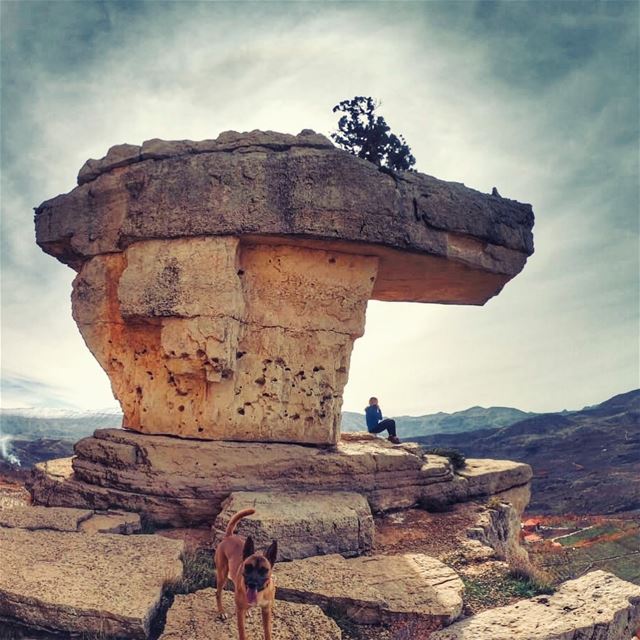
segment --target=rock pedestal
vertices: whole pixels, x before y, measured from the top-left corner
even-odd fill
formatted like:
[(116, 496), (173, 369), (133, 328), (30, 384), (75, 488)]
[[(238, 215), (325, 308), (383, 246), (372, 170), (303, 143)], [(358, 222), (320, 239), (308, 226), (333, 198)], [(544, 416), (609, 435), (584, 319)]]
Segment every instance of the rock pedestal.
[(121, 145), (111, 148), (103, 160), (89, 160), (80, 171), (77, 188), (42, 204), (36, 211), (36, 235), (39, 246), (78, 271), (73, 288), (73, 315), (88, 346), (106, 372), (124, 412), (124, 427), (145, 433), (215, 440), (333, 444), (339, 440), (340, 411), (353, 343), (363, 332), (368, 299), (482, 305), (522, 269), (532, 250), (532, 207), (416, 173), (391, 174), (334, 147), (327, 138), (305, 130), (298, 136), (256, 131), (246, 135), (228, 132), (213, 140), (199, 142), (150, 140), (141, 146)]

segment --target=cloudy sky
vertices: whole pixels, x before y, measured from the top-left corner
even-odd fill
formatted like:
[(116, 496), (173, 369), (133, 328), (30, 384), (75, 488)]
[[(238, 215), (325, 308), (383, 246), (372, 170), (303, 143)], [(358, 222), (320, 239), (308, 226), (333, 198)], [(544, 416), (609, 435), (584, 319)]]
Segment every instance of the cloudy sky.
[(420, 171), (489, 192), (495, 185), (503, 196), (534, 204), (536, 252), (522, 273), (483, 308), (370, 302), (365, 335), (356, 344), (343, 408), (360, 411), (369, 395), (378, 395), (386, 415), (419, 414), (499, 404), (539, 412), (581, 407), (639, 386), (638, 141), (638, 2), (443, 2), (281, 3), (2, 1), (2, 406), (49, 406), (99, 408), (115, 405), (106, 377), (82, 342), (71, 316), (69, 295), (74, 272), (40, 251), (34, 243), (33, 206), (74, 187), (77, 171), (88, 157), (101, 158), (112, 144), (150, 139), (205, 139), (225, 130), (270, 129), (293, 133), (308, 127), (327, 134), (337, 125), (331, 106), (355, 95), (371, 95), (383, 102), (380, 110), (394, 131), (406, 135)]

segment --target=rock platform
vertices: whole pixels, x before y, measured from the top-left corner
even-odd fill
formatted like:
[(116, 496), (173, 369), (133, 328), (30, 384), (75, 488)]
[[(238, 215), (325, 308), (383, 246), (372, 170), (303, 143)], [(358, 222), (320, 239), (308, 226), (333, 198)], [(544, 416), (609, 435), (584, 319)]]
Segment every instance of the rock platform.
[(166, 582), (180, 578), (183, 570), (181, 558), (184, 543), (152, 535), (121, 535), (105, 533), (94, 535), (64, 529), (72, 523), (72, 518), (61, 524), (63, 530), (33, 529), (0, 526), (0, 621), (22, 624), (33, 630), (77, 634), (98, 634), (102, 637), (147, 638)]
[(422, 554), (384, 555), (346, 559), (339, 555), (309, 558), (277, 565), (276, 577), (278, 588), (277, 597), (288, 601), (318, 604), (323, 610), (347, 617), (355, 622), (365, 624), (378, 624), (410, 619), (426, 623), (431, 627), (449, 624), (460, 616), (462, 611), (464, 585), (454, 570), (432, 557)]
[(102, 533), (130, 534), (141, 532), (141, 524), (140, 515), (136, 513), (109, 511), (98, 512), (88, 509), (81, 509), (62, 507), (48, 507), (26, 505), (7, 508), (0, 506), (0, 528), (14, 528), (30, 530), (51, 530), (67, 532)]
[[(223, 591), (223, 603), (228, 616), (227, 620), (218, 620), (214, 589), (205, 589), (186, 595), (178, 595), (168, 613), (164, 631), (159, 640), (238, 640), (233, 594)], [(273, 611), (273, 640), (341, 640), (342, 634), (337, 624), (323, 613), (319, 607), (312, 605), (294, 604), (276, 600)], [(263, 639), (263, 632), (260, 613), (256, 608), (251, 608), (246, 619), (246, 629), (248, 638), (252, 640)]]
[(37, 465), (28, 487), (34, 500), (38, 504), (99, 509), (118, 509), (143, 513), (153, 522), (175, 526), (212, 524), (222, 509), (222, 502), (235, 492), (355, 492), (364, 496), (374, 512), (410, 507), (425, 497), (435, 497), (444, 502), (459, 502), (528, 485), (532, 475), (531, 468), (526, 464), (508, 461), (468, 460), (464, 475), (454, 471), (447, 458), (422, 454), (420, 447), (411, 450), (392, 445), (383, 438), (341, 441), (335, 447), (321, 448), (293, 444), (205, 441), (150, 435), (119, 429), (103, 429), (75, 444), (76, 456), (71, 460), (54, 461)]

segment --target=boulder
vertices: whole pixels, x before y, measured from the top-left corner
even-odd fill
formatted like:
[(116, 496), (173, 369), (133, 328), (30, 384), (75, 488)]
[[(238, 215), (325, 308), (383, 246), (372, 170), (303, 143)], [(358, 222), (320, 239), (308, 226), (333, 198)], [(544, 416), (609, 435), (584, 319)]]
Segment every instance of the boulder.
[[(447, 459), (434, 456), (423, 458), (380, 438), (362, 441), (342, 441), (333, 449), (324, 449), (293, 444), (204, 441), (147, 435), (125, 430), (105, 429), (75, 444), (76, 456), (71, 463), (37, 464), (28, 486), (35, 502), (52, 506), (71, 506), (98, 509), (118, 509), (143, 513), (156, 523), (180, 526), (206, 523), (211, 525), (222, 508), (222, 502), (233, 492), (354, 492), (365, 496), (373, 512), (410, 507), (427, 495), (448, 502), (466, 501), (492, 486), (501, 489), (528, 484), (532, 474), (530, 466), (521, 463), (488, 461), (493, 480), (480, 483), (455, 475)], [(470, 460), (474, 468), (482, 469), (482, 461)], [(48, 473), (48, 468), (54, 468), (54, 476)]]
[(562, 584), (554, 595), (540, 596), (503, 607), (488, 610), (454, 624), (448, 628), (437, 632), (430, 636), (430, 640), (580, 640), (630, 640), (640, 627), (640, 586), (629, 583), (603, 571), (596, 571)]
[(339, 555), (320, 556), (276, 565), (277, 597), (288, 601), (318, 604), (322, 609), (348, 618), (354, 622), (365, 624), (400, 623), (411, 620), (422, 622), (430, 626), (449, 624), (460, 616), (462, 611), (464, 585), (455, 571), (436, 559), (422, 554), (405, 554), (393, 556), (375, 556), (346, 559)]
[(151, 535), (122, 536), (109, 534), (93, 535), (62, 531), (0, 528), (0, 556), (3, 560), (0, 575), (0, 620), (23, 624), (29, 628), (51, 632), (124, 637), (133, 639), (148, 637), (152, 620), (157, 610), (165, 583), (182, 577), (181, 555), (184, 543)]
[(482, 305), (522, 269), (533, 251), (531, 206), (417, 173), (390, 174), (335, 147), (324, 137), (305, 130), (299, 136), (256, 131), (246, 134), (229, 132), (202, 142), (149, 140), (142, 145), (113, 146), (102, 160), (89, 160), (80, 171), (77, 189), (43, 203), (35, 210), (36, 239), (41, 248), (77, 270), (72, 297), (73, 316), (88, 347), (107, 373), (124, 413), (124, 426), (145, 433), (218, 440), (336, 444), (340, 433), (340, 409), (354, 340), (362, 335), (368, 299)]
[(483, 546), (491, 548), (499, 559), (511, 562), (527, 558), (527, 551), (520, 545), (521, 527), (520, 513), (510, 504), (497, 501), (496, 503), (480, 512), (473, 526), (467, 529), (467, 536), (471, 540), (480, 542)]
[[(205, 589), (186, 595), (178, 595), (168, 612), (165, 628), (159, 640), (238, 640), (237, 624), (234, 609), (234, 599), (231, 593), (223, 591), (223, 601), (228, 617), (225, 621), (218, 618), (214, 589)], [(273, 640), (341, 640), (342, 634), (336, 623), (325, 615), (319, 607), (313, 605), (295, 604), (276, 600), (273, 611)], [(247, 616), (246, 623), (247, 638), (257, 640), (263, 638), (263, 632), (260, 613), (256, 608), (251, 608)]]
[(236, 530), (238, 534), (252, 537), (258, 548), (266, 548), (272, 540), (278, 540), (278, 559), (289, 560), (336, 553), (348, 556), (358, 556), (370, 551), (373, 545), (374, 533), (373, 517), (366, 499), (361, 495), (351, 492), (234, 492), (226, 499), (213, 527), (215, 543), (222, 539), (227, 525), (233, 515), (243, 509), (254, 508), (256, 513), (240, 521)]

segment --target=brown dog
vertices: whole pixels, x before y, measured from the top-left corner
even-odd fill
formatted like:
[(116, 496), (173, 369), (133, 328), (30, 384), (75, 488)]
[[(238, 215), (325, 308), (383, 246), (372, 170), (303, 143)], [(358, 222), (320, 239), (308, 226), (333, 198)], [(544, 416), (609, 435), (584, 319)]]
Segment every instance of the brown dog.
[(276, 590), (272, 574), (272, 570), (277, 554), (277, 544), (275, 540), (264, 553), (255, 552), (253, 540), (250, 536), (246, 540), (234, 533), (237, 524), (241, 519), (254, 513), (255, 509), (246, 509), (235, 514), (227, 525), (224, 538), (217, 547), (215, 552), (216, 580), (216, 597), (218, 612), (222, 618), (226, 617), (222, 603), (222, 591), (228, 578), (233, 580), (239, 640), (246, 640), (245, 617), (249, 608), (258, 605), (261, 609), (264, 636), (265, 640), (272, 640), (272, 609)]

